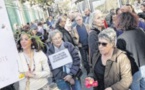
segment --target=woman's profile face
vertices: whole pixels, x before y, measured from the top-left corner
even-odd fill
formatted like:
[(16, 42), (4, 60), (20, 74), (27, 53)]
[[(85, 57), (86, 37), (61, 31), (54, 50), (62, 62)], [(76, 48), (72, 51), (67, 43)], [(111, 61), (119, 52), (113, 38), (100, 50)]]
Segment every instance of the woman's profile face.
[(62, 35), (61, 37), (60, 33), (56, 33), (52, 38), (52, 42), (54, 46), (59, 47), (61, 46), (62, 42)]
[(100, 53), (104, 55), (109, 53), (113, 48), (113, 44), (106, 40), (101, 38), (99, 38), (98, 45), (98, 46)]
[(94, 21), (96, 26), (99, 27), (104, 27), (104, 17), (102, 13), (100, 12), (96, 14)]
[(31, 46), (32, 42), (30, 37), (26, 34), (22, 34), (21, 36), (20, 43), (23, 50), (26, 50), (31, 48)]

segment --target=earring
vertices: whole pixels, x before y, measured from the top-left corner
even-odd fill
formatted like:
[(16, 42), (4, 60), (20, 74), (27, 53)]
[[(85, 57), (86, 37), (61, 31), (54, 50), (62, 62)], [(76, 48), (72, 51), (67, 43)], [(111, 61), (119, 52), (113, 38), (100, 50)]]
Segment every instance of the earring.
[(35, 49), (35, 46), (33, 44), (32, 49)]

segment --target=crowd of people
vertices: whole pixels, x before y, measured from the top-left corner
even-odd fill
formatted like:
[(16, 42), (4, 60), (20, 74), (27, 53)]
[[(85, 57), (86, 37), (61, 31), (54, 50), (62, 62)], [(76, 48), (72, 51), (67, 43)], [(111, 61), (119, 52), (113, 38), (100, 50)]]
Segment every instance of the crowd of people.
[[(87, 79), (91, 82), (98, 81), (98, 86), (93, 88), (96, 90), (145, 90), (145, 4), (141, 4), (142, 13), (136, 13), (134, 9), (131, 4), (127, 4), (115, 9), (111, 9), (109, 16), (104, 17), (104, 14), (100, 10), (96, 10), (92, 13), (90, 9), (84, 9), (84, 15), (78, 12), (71, 12), (67, 14), (61, 15), (55, 20), (51, 15), (44, 23), (44, 19), (39, 22), (37, 20), (33, 23), (29, 23), (21, 28), (17, 26), (14, 34), (17, 46), (19, 53), (20, 60), (18, 62), (19, 70), (20, 74), (24, 75), (24, 79), (19, 81), (19, 90), (49, 90), (49, 82), (48, 77), (52, 77), (53, 82), (55, 82), (60, 90), (82, 90), (81, 83), (80, 78), (83, 73), (81, 69), (81, 63), (86, 71), (87, 75), (86, 79)], [(57, 68), (53, 70), (50, 60), (49, 56), (64, 50), (67, 49), (72, 58), (72, 62)], [(14, 90), (13, 84), (2, 89), (3, 90)]]

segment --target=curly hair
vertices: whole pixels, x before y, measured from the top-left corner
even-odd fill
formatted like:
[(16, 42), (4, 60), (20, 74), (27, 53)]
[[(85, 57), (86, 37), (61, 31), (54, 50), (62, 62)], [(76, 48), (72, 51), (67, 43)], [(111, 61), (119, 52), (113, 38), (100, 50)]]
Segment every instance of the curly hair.
[(43, 49), (44, 45), (39, 36), (33, 35), (31, 31), (22, 31), (18, 36), (20, 37), (17, 37), (17, 48), (19, 52), (23, 51), (22, 47), (20, 43), (21, 39), (21, 36), (25, 34), (26, 35), (31, 39), (32, 43), (31, 48), (37, 50), (35, 51), (39, 51)]
[(129, 12), (124, 12), (120, 14), (117, 16), (116, 22), (116, 26), (115, 24), (116, 28), (123, 30), (130, 30), (134, 29), (138, 26), (139, 20), (138, 16), (136, 14)]

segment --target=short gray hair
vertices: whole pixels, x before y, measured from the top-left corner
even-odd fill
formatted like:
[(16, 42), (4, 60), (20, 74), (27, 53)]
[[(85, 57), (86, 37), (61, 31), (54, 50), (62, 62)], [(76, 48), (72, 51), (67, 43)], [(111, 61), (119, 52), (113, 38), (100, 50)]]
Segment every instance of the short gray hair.
[(117, 38), (115, 30), (112, 28), (108, 28), (106, 29), (105, 29), (99, 33), (98, 38), (101, 38), (106, 40), (110, 42), (111, 43), (113, 43), (116, 47)]
[(49, 38), (51, 42), (52, 40), (52, 39), (58, 32), (61, 36), (62, 37), (63, 37), (62, 33), (58, 30), (56, 29), (57, 30), (53, 30), (49, 32)]

